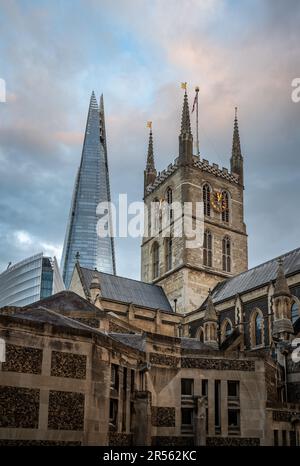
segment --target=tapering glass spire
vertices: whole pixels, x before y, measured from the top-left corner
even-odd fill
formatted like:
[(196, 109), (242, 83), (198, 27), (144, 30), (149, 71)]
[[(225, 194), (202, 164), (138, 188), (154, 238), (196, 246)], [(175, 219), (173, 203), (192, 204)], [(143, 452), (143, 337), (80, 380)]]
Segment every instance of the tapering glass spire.
[(110, 201), (109, 175), (108, 169), (103, 98), (102, 96), (99, 109), (94, 92), (92, 92), (89, 108), (81, 161), (75, 183), (70, 213), (65, 239), (61, 265), (65, 286), (69, 287), (76, 259), (76, 254), (80, 253), (80, 265), (92, 269), (96, 267), (100, 271), (115, 274), (114, 242), (112, 237), (101, 238), (97, 233), (97, 223), (100, 217), (96, 212), (97, 206), (100, 202)]

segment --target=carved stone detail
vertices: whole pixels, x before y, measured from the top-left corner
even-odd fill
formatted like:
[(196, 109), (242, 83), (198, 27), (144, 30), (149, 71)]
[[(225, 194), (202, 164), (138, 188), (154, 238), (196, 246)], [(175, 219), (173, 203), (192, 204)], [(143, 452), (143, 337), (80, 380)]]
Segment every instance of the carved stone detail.
[(152, 437), (152, 446), (171, 446), (171, 447), (175, 446), (182, 447), (193, 446), (194, 444), (194, 439), (193, 437), (169, 436), (156, 436)]
[(29, 347), (6, 344), (6, 362), (2, 364), (2, 370), (7, 371), (23, 373), (39, 374), (41, 373), (43, 352), (41, 349)]
[(132, 435), (123, 433), (110, 432), (109, 435), (109, 446), (119, 446), (117, 447), (124, 446), (131, 446), (132, 444)]
[(291, 422), (292, 419), (299, 419), (300, 421), (300, 412), (296, 412), (281, 410), (273, 410), (272, 414), (273, 420), (273, 421), (282, 422)]
[(151, 408), (151, 412), (152, 426), (163, 427), (175, 427), (175, 408), (173, 407), (154, 407), (154, 406)]
[(48, 428), (58, 430), (70, 430), (79, 431), (83, 430), (84, 424), (84, 394), (80, 393), (59, 391), (49, 391)]
[(27, 428), (38, 429), (39, 407), (39, 390), (20, 387), (4, 386), (0, 386), (0, 427)]
[(174, 356), (156, 353), (150, 353), (150, 364), (157, 365), (162, 365), (169, 366), (175, 368), (177, 368), (179, 364), (180, 360), (180, 358)]
[(51, 358), (51, 376), (71, 378), (81, 379), (85, 379), (86, 375), (86, 356), (82, 355), (64, 352), (56, 351), (52, 351)]
[(250, 371), (255, 371), (255, 361), (243, 360), (219, 359), (212, 358), (210, 359), (204, 358), (182, 358), (182, 368), (194, 368), (210, 370), (227, 370)]
[(206, 444), (208, 446), (260, 446), (260, 439), (258, 438), (236, 437), (207, 437)]
[(89, 326), (93, 328), (99, 328), (99, 320), (95, 318), (75, 318), (73, 317), (71, 318), (81, 323)]

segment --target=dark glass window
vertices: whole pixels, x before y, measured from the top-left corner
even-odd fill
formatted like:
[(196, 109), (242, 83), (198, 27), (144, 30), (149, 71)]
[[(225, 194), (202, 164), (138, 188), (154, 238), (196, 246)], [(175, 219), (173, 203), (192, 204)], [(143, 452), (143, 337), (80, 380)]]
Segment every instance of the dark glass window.
[(222, 217), (222, 221), (227, 222), (228, 224), (229, 220), (229, 196), (227, 192), (225, 190), (222, 194), (223, 204)]
[(258, 313), (257, 312), (255, 319), (255, 345), (258, 346), (262, 344), (262, 318), (260, 314)]
[(273, 432), (274, 438), (274, 446), (278, 446), (279, 444), (278, 430), (274, 430)]
[(288, 431), (284, 430), (282, 432), (282, 446), (287, 446), (287, 432)]
[(228, 381), (228, 385), (227, 383), (228, 389), (228, 397), (233, 398), (238, 398), (239, 396), (239, 381)]
[(239, 409), (228, 409), (228, 430), (231, 431), (238, 431), (240, 428), (240, 413)]
[(110, 399), (110, 422), (114, 425), (116, 425), (117, 420), (118, 408), (118, 400), (114, 399)]
[(231, 272), (231, 243), (230, 238), (226, 236), (222, 241), (222, 265), (223, 271), (230, 272)]
[(135, 392), (134, 391), (135, 385), (135, 371), (133, 370), (131, 370), (131, 393)]
[(209, 216), (210, 216), (211, 210), (211, 204), (210, 206), (211, 200), (211, 193), (209, 185), (205, 184), (203, 187), (203, 195), (204, 211), (204, 215)]
[(203, 379), (202, 382), (202, 396), (207, 396), (208, 394), (208, 381), (207, 379)]
[(210, 231), (208, 230), (207, 229), (204, 233), (203, 253), (203, 261), (204, 265), (211, 267), (212, 267), (212, 235)]
[(227, 338), (232, 332), (232, 327), (230, 322), (228, 321), (227, 320), (225, 327), (225, 338)]
[(192, 396), (193, 394), (193, 390), (194, 380), (192, 379), (181, 379), (181, 394), (187, 396)]
[(53, 269), (49, 258), (43, 258), (42, 261), (42, 266), (41, 287), (41, 298), (45, 298), (50, 296), (52, 295), (53, 287)]
[(117, 365), (113, 364), (112, 363), (111, 370), (111, 388), (118, 390), (119, 386), (119, 369)]
[(167, 187), (166, 195), (168, 206), (169, 219), (172, 220), (173, 216), (173, 211), (171, 207), (171, 205), (173, 201), (172, 189), (169, 187), (168, 189)]
[(159, 274), (159, 247), (158, 243), (154, 243), (152, 251), (153, 259), (153, 279), (157, 278)]
[(297, 303), (295, 301), (292, 305), (291, 312), (291, 317), (293, 324), (300, 316), (299, 311), (299, 307)]
[(193, 409), (191, 408), (182, 408), (181, 411), (181, 422), (182, 426), (191, 426), (193, 422)]
[(165, 248), (166, 258), (165, 256), (166, 264), (166, 271), (170, 270), (172, 267), (172, 240), (171, 238), (167, 238), (165, 244)]
[(291, 431), (289, 432), (290, 436), (290, 446), (297, 446), (296, 439), (296, 431)]
[(221, 432), (221, 384), (220, 380), (215, 380), (215, 433), (217, 434)]

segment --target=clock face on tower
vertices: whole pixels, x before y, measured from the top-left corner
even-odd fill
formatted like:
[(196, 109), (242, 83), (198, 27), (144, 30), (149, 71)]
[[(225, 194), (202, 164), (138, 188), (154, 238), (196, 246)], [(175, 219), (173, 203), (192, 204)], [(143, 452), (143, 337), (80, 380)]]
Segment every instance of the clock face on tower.
[(211, 203), (212, 207), (216, 212), (220, 213), (226, 210), (227, 205), (226, 204), (226, 200), (222, 192), (220, 191), (215, 191), (212, 196), (211, 199)]

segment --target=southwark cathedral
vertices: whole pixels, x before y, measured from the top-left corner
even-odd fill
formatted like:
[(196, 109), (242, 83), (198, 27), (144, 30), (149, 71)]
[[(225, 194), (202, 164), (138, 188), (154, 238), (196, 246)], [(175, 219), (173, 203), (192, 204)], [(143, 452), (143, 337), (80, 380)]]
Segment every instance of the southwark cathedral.
[[(8, 306), (0, 308), (0, 413), (0, 445), (99, 445), (122, 446), (138, 445), (155, 446), (300, 446), (300, 355), (297, 346), (300, 336), (300, 247), (248, 270), (247, 228), (244, 219), (244, 190), (248, 180), (242, 162), (247, 155), (242, 152), (237, 111), (233, 123), (232, 152), (227, 169), (205, 159), (205, 154), (194, 154), (187, 92), (185, 90), (179, 131), (178, 154), (163, 171), (157, 173), (152, 128), (150, 130), (144, 179), (144, 200), (146, 208), (157, 204), (157, 215), (149, 215), (141, 247), (141, 282), (86, 266), (77, 255), (68, 289), (24, 307)], [(185, 235), (175, 235), (175, 204), (202, 203), (202, 243), (198, 247), (188, 248)], [(169, 224), (169, 234), (164, 236), (160, 208), (165, 203)], [(190, 217), (198, 224), (193, 209)]]

